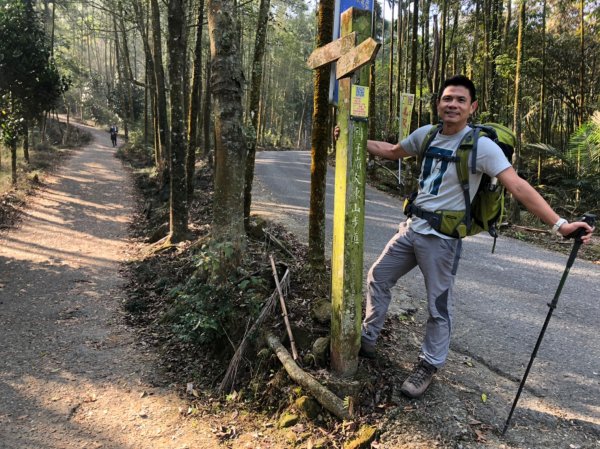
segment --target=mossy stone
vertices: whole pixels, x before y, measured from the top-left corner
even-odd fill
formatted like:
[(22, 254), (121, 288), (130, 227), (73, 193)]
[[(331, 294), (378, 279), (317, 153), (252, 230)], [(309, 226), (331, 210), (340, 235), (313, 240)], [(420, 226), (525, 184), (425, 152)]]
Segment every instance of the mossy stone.
[(308, 396), (302, 396), (296, 400), (294, 404), (297, 410), (307, 418), (311, 420), (316, 420), (321, 412), (321, 408), (319, 404), (315, 399)]
[(288, 412), (284, 412), (280, 417), (278, 423), (278, 427), (281, 428), (286, 428), (294, 426), (299, 420), (299, 416), (295, 414)]
[(313, 440), (309, 440), (309, 443), (305, 446), (306, 448), (315, 449), (326, 449), (328, 446), (328, 441), (324, 438), (318, 438), (320, 439)]
[(345, 445), (344, 446), (345, 449), (369, 449), (376, 436), (377, 432), (377, 428), (372, 426), (365, 425), (360, 428), (358, 432), (358, 436)]
[(311, 309), (311, 317), (316, 321), (321, 324), (328, 324), (331, 320), (332, 309), (331, 302), (325, 299), (320, 299), (315, 301)]
[(319, 366), (325, 366), (329, 357), (330, 347), (330, 337), (320, 337), (312, 344), (312, 352), (315, 358), (315, 360)]

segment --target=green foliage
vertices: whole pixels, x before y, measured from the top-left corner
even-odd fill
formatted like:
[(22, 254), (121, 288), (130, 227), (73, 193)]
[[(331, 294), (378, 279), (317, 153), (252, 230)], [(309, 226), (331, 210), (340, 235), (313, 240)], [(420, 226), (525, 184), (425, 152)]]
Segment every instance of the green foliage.
[(597, 177), (600, 166), (600, 110), (594, 114), (590, 120), (577, 130), (571, 138), (569, 142), (566, 158), (573, 167), (579, 167), (579, 174), (581, 178), (590, 175)]
[(13, 113), (10, 99), (7, 95), (3, 95), (0, 99), (0, 129), (3, 143), (9, 147), (16, 145), (18, 135), (23, 131), (24, 119)]
[(192, 258), (196, 269), (194, 273), (185, 283), (174, 288), (169, 294), (173, 301), (162, 322), (170, 323), (174, 332), (181, 340), (197, 344), (210, 345), (219, 342), (221, 347), (226, 338), (233, 341), (239, 338), (249, 323), (255, 319), (258, 314), (266, 292), (264, 279), (253, 276), (246, 276), (239, 280), (232, 279), (228, 282), (214, 283), (209, 282), (214, 271), (219, 271), (219, 265), (223, 255), (230, 254), (234, 249), (228, 244), (215, 244), (210, 247), (206, 245)]
[[(130, 92), (132, 97), (133, 115), (133, 120), (139, 120), (143, 114), (144, 100), (144, 91), (141, 87), (133, 85), (127, 82), (119, 81), (113, 87), (106, 92), (109, 107), (111, 112), (119, 117), (128, 117), (129, 115), (127, 108), (127, 99)], [(95, 102), (98, 103), (98, 99), (94, 98)]]
[[(537, 161), (538, 154), (543, 162), (543, 183), (539, 186), (539, 190), (555, 209), (570, 217), (575, 217), (589, 211), (597, 211), (600, 207), (600, 198), (597, 193), (600, 189), (600, 112), (596, 112), (589, 121), (576, 130), (570, 138), (566, 149), (562, 151), (549, 144), (539, 143), (528, 144), (526, 148)], [(526, 168), (530, 173), (534, 171), (533, 157)]]
[(0, 107), (2, 111), (0, 125), (4, 142), (13, 145), (18, 135), (23, 132), (23, 121), (37, 118), (44, 112), (53, 108), (62, 94), (69, 86), (69, 81), (61, 77), (56, 67), (49, 58), (50, 54), (49, 44), (42, 25), (30, 2), (10, 1), (0, 9)]
[(90, 118), (96, 122), (102, 124), (113, 123), (117, 121), (117, 117), (114, 111), (107, 103), (104, 99), (108, 98), (108, 89), (106, 84), (98, 74), (91, 74), (83, 83), (82, 87), (83, 93), (82, 97), (83, 101), (83, 106), (88, 113)]

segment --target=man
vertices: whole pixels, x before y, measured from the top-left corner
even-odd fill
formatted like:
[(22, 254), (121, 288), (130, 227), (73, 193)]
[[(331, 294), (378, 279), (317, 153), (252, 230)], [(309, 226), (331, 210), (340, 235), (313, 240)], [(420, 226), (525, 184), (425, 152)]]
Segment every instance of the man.
[(113, 124), (110, 128), (110, 131), (111, 141), (114, 148), (117, 144), (117, 138), (118, 130), (117, 126)]
[[(399, 231), (389, 242), (368, 273), (366, 315), (363, 321), (360, 356), (374, 358), (376, 341), (382, 329), (391, 297), (391, 289), (401, 277), (418, 265), (423, 274), (427, 293), (429, 317), (418, 363), (401, 388), (402, 393), (412, 398), (418, 398), (425, 392), (437, 370), (443, 366), (448, 355), (452, 325), (453, 298), (452, 292), (461, 250), (461, 240), (440, 233), (433, 229), (425, 219), (414, 216), (400, 225)], [(449, 163), (447, 158), (455, 155), (460, 141), (471, 129), (468, 125), (469, 118), (477, 109), (476, 91), (471, 79), (458, 75), (445, 81), (437, 105), (438, 113), (443, 126), (429, 146), (430, 150), (422, 163), (418, 194), (413, 204), (425, 213), (440, 210), (465, 210), (464, 194), (460, 186), (455, 163)], [(584, 243), (589, 243), (593, 229), (585, 222), (569, 223), (555, 212), (533, 187), (519, 177), (499, 147), (487, 137), (479, 137), (476, 165), (477, 173), (469, 175), (469, 190), (472, 200), (483, 173), (498, 179), (512, 195), (530, 211), (560, 234), (566, 236), (581, 228), (585, 228)], [(379, 141), (368, 141), (367, 149), (371, 154), (392, 160), (417, 155), (432, 125), (427, 125), (416, 130), (407, 138), (395, 145)]]

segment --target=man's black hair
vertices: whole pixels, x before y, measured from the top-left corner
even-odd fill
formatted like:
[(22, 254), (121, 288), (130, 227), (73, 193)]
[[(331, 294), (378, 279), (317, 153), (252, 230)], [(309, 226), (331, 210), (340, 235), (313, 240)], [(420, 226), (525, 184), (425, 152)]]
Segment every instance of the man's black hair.
[(476, 89), (474, 83), (467, 77), (463, 75), (455, 75), (445, 80), (442, 86), (440, 97), (446, 87), (451, 86), (460, 86), (464, 87), (469, 90), (471, 98), (471, 102), (474, 102), (476, 99)]

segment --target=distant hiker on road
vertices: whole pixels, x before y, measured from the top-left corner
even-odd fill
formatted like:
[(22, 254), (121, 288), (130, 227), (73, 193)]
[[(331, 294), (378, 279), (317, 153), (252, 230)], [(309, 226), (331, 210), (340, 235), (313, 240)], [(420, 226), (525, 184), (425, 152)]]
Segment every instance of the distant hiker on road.
[[(454, 300), (452, 292), (461, 252), (462, 239), (444, 234), (433, 228), (442, 229), (436, 211), (465, 211), (465, 197), (457, 172), (457, 150), (462, 140), (472, 129), (468, 124), (469, 118), (477, 110), (476, 90), (471, 80), (464, 76), (458, 75), (444, 81), (441, 95), (437, 101), (437, 110), (443, 125), (430, 143), (421, 165), (418, 193), (413, 202), (415, 213), (400, 225), (398, 233), (394, 235), (368, 273), (366, 313), (362, 326), (360, 356), (374, 359), (376, 342), (383, 327), (391, 296), (391, 289), (402, 276), (418, 266), (423, 274), (426, 286), (429, 316), (418, 362), (401, 387), (401, 392), (414, 399), (423, 395), (437, 370), (444, 365), (449, 351)], [(584, 243), (589, 243), (593, 229), (586, 222), (570, 222), (560, 217), (528, 182), (519, 177), (498, 145), (483, 135), (478, 141), (475, 173), (469, 172), (469, 193), (472, 201), (483, 174), (497, 178), (508, 191), (531, 212), (562, 236), (570, 235), (579, 228), (585, 228)], [(371, 154), (392, 160), (418, 155), (433, 125), (427, 125), (420, 128), (396, 145), (380, 141), (367, 141), (367, 149)], [(336, 127), (336, 138), (340, 131)]]
[(110, 135), (112, 143), (112, 146), (115, 147), (117, 146), (117, 142), (118, 128), (117, 126), (113, 124), (110, 128)]

